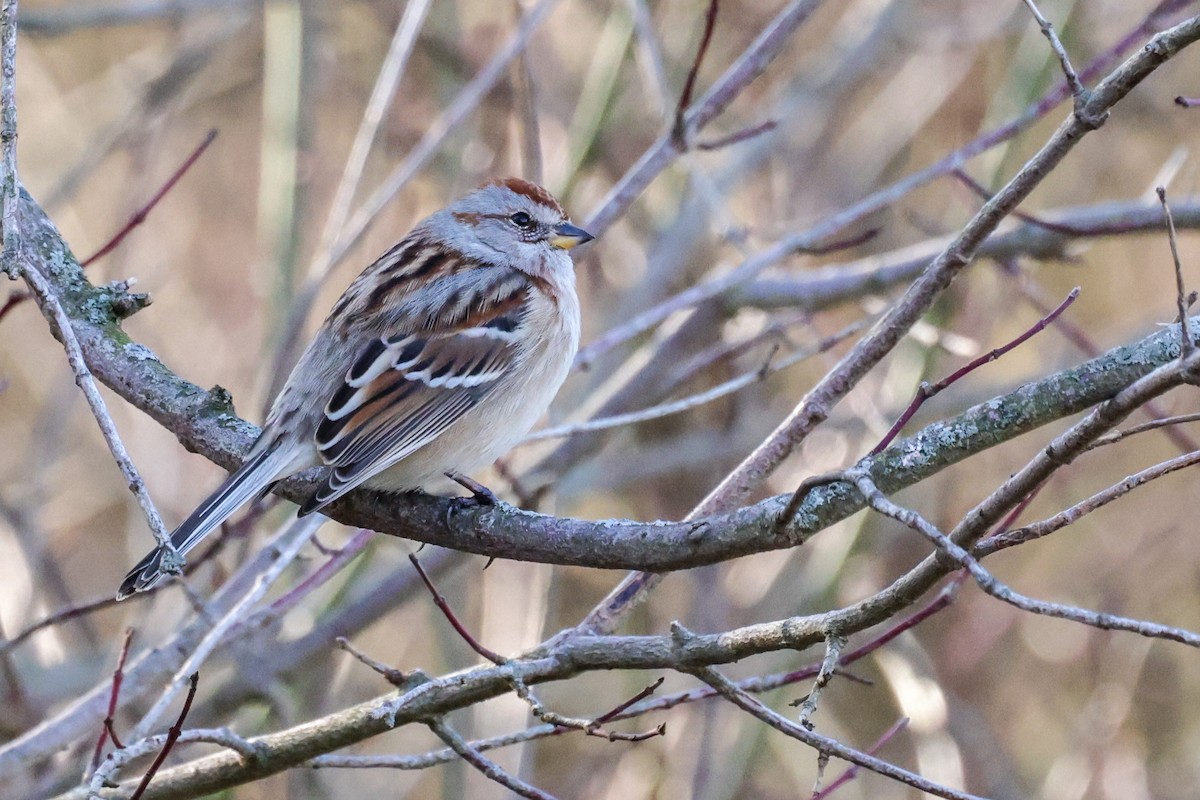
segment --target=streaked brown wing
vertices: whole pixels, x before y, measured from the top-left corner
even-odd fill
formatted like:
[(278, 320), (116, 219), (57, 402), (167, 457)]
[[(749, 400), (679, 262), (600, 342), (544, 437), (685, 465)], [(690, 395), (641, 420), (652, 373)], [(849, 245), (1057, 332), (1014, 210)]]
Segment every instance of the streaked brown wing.
[(496, 387), (512, 366), (517, 354), (517, 331), (529, 300), (529, 284), (501, 273), (495, 281), (475, 282), (470, 290), (462, 288), (449, 304), (444, 296), (437, 299), (438, 314), (411, 314), (419, 323), (408, 332), (382, 336), (367, 342), (328, 402), (314, 440), (322, 459), (332, 467), (324, 486), (302, 507), (301, 514), (314, 511), (437, 438)]

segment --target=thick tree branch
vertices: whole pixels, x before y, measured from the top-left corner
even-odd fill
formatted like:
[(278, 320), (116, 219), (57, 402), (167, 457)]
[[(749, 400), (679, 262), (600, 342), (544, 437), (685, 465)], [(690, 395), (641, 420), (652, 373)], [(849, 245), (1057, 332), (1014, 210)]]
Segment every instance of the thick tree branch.
[[(784, 537), (774, 534), (774, 522), (787, 500), (784, 494), (734, 511), (689, 522), (591, 521), (534, 514), (507, 506), (465, 509), (453, 515), (448, 528), (449, 500), (422, 495), (396, 495), (360, 490), (328, 509), (328, 515), (340, 522), (410, 539), (500, 558), (603, 568), (667, 571), (709, 564), (752, 553), (791, 547), (863, 507), (857, 494), (838, 486), (815, 489), (800, 507), (795, 527)], [(111, 307), (120, 297), (120, 288), (91, 286), (48, 218), (28, 195), (22, 195), (22, 222), (29, 258), (36, 259), (67, 311), (92, 371), (102, 382), (171, 431), (185, 447), (228, 469), (235, 468), (256, 436), (257, 428), (236, 416), (228, 395), (218, 387), (208, 392), (178, 377), (145, 347), (128, 339)], [(1164, 329), (1128, 347), (1118, 347), (1093, 360), (1029, 384), (933, 425), (898, 443), (869, 461), (870, 471), (882, 490), (890, 493), (920, 481), (961, 460), (1045, 424), (1094, 406), (1178, 355), (1178, 328)], [(276, 491), (285, 498), (300, 502), (313, 490), (313, 477), (302, 476), (282, 483)]]

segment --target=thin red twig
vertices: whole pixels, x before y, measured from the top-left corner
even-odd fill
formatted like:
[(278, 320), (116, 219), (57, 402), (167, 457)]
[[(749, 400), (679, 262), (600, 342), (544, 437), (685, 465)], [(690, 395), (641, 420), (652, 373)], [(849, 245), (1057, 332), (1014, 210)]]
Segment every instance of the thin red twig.
[(445, 598), (440, 594), (420, 563), (415, 554), (409, 554), (409, 558), (427, 588), (430, 592), (435, 603), (453, 627), (474, 651), (486, 659), (498, 665), (506, 663), (507, 659), (479, 643), (458, 619)]
[(32, 296), (30, 293), (22, 291), (14, 291), (8, 298), (4, 305), (0, 309), (0, 320), (2, 320), (12, 309)]
[(94, 750), (91, 765), (93, 771), (99, 766), (103, 749), (109, 737), (117, 748), (124, 748), (123, 744), (116, 733), (114, 726), (114, 720), (124, 675), (123, 671), (126, 662), (134, 632), (133, 627), (128, 627), (125, 632), (123, 643), (113, 675), (107, 715), (103, 722), (103, 726)]
[(0, 643), (0, 655), (4, 655), (27, 640), (39, 631), (44, 629), (108, 607), (118, 603), (110, 594), (109, 595), (55, 612), (23, 629), (19, 634)]
[(307, 596), (323, 585), (360, 554), (375, 534), (371, 529), (360, 528), (351, 539), (339, 549), (331, 550), (322, 546), (317, 547), (329, 558), (325, 562), (289, 591), (271, 603), (269, 611), (274, 614), (284, 614)]
[[(844, 668), (877, 650), (946, 608), (953, 603), (967, 576), (966, 570), (959, 570), (931, 602), (913, 614), (884, 631), (874, 638), (842, 656), (840, 663)], [(628, 719), (653, 711), (669, 710), (682, 703), (706, 699), (717, 695), (716, 690), (708, 686), (666, 696), (636, 709), (630, 713), (621, 712), (612, 719)], [(780, 675), (770, 676), (765, 680), (758, 678), (740, 681), (738, 686), (748, 692), (759, 692), (792, 684), (815, 677), (820, 669), (821, 664), (810, 664), (800, 669)]]
[[(217, 136), (217, 129), (210, 130), (202, 141), (148, 202), (135, 212), (121, 229), (103, 246), (95, 253), (80, 263), (80, 267), (85, 267), (114, 250), (131, 232), (135, 228), (143, 223), (153, 209), (195, 163)], [(11, 294), (0, 310), (0, 322), (14, 308), (33, 296), (28, 292), (16, 291)]]
[[(993, 530), (985, 539), (999, 535), (1009, 530), (1017, 519), (1028, 507), (1041, 491), (1045, 484), (1041, 484), (1022, 499)], [(960, 574), (965, 577), (965, 572)]]
[(168, 731), (166, 741), (129, 800), (140, 800), (146, 789), (182, 732), (182, 727), (190, 711), (198, 686), (198, 672), (194, 672), (189, 679), (189, 689), (179, 716), (175, 724)]
[(980, 356), (934, 384), (922, 382), (909, 405), (879, 443), (868, 454), (874, 456), (886, 449), (916, 412), (926, 401), (980, 367), (1001, 357), (1043, 330), (1065, 311), (1079, 296), (1081, 288), (1075, 287), (1057, 307), (1020, 335), (1008, 343)]
[(700, 150), (711, 151), (720, 149), (749, 140), (772, 130), (778, 126), (777, 120), (768, 120), (758, 124), (747, 127), (725, 136), (697, 143), (696, 148)]
[(1173, 217), (1167, 199), (1165, 186), (1158, 186), (1156, 191), (1164, 214), (1170, 249), (1173, 259), (1177, 293), (1177, 306), (1181, 335), (1180, 358), (1187, 358), (1195, 347), (1195, 343), (1192, 337), (1188, 315), (1189, 300), (1185, 285), (1177, 241), (1177, 236)]
[(686, 148), (686, 126), (685, 115), (692, 102), (697, 77), (713, 35), (719, 4), (718, 0), (710, 0), (706, 12), (704, 29), (692, 64), (689, 69), (676, 111), (672, 134), (677, 145)]
[[(1076, 227), (1044, 220), (1025, 212), (1014, 210), (1012, 216), (1030, 224), (1052, 232), (1070, 236), (1094, 235), (1094, 231), (1082, 231)], [(990, 201), (993, 195), (989, 190), (968, 174), (960, 167), (952, 170), (950, 174), (956, 178), (975, 194), (985, 201)]]
[(636, 694), (607, 712), (591, 720), (583, 729), (587, 735), (604, 738), (611, 742), (615, 741), (640, 742), (659, 736), (664, 736), (666, 732), (666, 722), (661, 723), (653, 728), (639, 733), (628, 733), (609, 731), (603, 728), (604, 724), (618, 717), (631, 707), (654, 694), (663, 683), (666, 678), (660, 677), (653, 683), (645, 687)]
[(153, 209), (195, 163), (216, 138), (218, 130), (214, 128), (209, 131), (201, 142), (146, 204), (136, 211), (119, 231), (102, 247), (95, 253), (80, 263), (80, 267), (85, 267), (114, 250), (129, 234), (133, 229), (142, 224)]
[(796, 251), (811, 255), (823, 255), (857, 247), (875, 238), (880, 232), (880, 228), (871, 228), (855, 235), (810, 247), (801, 248)]
[[(1017, 277), (1017, 288), (1024, 298), (1028, 302), (1040, 313), (1048, 313), (1049, 301), (1045, 299), (1043, 290), (1028, 275), (1023, 272), (1015, 259), (1006, 259), (999, 262), (999, 266), (1007, 273)], [(1055, 328), (1076, 347), (1090, 358), (1095, 358), (1103, 351), (1084, 329), (1065, 318), (1059, 318), (1055, 323)], [(1174, 426), (1168, 426), (1160, 429), (1165, 437), (1169, 439), (1182, 453), (1189, 453), (1200, 448), (1200, 444), (1195, 441), (1183, 430)], [(1153, 420), (1161, 420), (1168, 416), (1156, 399), (1144, 403), (1140, 411)]]
[[(859, 765), (852, 765), (823, 789), (812, 794), (810, 800), (826, 800), (834, 791), (855, 778), (861, 769)], [(908, 717), (901, 717), (870, 746), (864, 751), (870, 755), (874, 755), (902, 730), (906, 728), (910, 721)]]
[(595, 718), (592, 722), (598, 727), (613, 719), (622, 713), (631, 706), (652, 695), (660, 688), (665, 679), (661, 676), (654, 683), (649, 685), (644, 688), (637, 694), (612, 709), (608, 712)]

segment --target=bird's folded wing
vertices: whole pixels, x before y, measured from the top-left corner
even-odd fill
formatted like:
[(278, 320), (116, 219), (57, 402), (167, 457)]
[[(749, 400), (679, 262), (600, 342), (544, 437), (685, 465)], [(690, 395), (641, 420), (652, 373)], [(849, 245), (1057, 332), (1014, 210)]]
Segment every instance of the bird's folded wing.
[(439, 437), (507, 377), (518, 355), (518, 329), (528, 304), (527, 291), (507, 297), (486, 296), (456, 321), (439, 320), (431, 329), (380, 337), (366, 343), (327, 404), (314, 441), (323, 460), (331, 466), (325, 485), (301, 508), (302, 514), (314, 511)]

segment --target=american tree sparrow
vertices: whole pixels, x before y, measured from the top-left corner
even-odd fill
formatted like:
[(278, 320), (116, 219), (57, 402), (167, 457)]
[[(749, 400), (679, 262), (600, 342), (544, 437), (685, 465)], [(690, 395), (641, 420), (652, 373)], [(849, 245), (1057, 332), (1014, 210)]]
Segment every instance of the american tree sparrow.
[[(560, 204), (543, 188), (518, 178), (492, 181), (428, 218), (359, 275), (332, 309), (275, 400), (262, 431), (242, 465), (172, 533), (172, 544), (185, 555), (232, 513), (275, 482), (316, 464), (327, 467), (321, 487), (300, 508), (301, 515), (317, 511), (361, 484), (392, 491), (414, 490), (443, 473), (478, 491), (465, 473), (491, 463), (520, 440), (543, 414), (565, 378), (579, 345), (580, 313), (569, 249), (594, 237), (570, 222)], [(118, 600), (155, 585), (162, 579), (160, 550), (155, 549), (127, 574), (117, 594)]]

